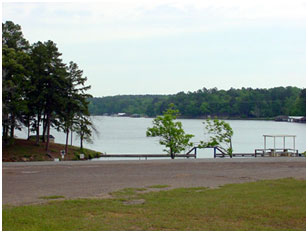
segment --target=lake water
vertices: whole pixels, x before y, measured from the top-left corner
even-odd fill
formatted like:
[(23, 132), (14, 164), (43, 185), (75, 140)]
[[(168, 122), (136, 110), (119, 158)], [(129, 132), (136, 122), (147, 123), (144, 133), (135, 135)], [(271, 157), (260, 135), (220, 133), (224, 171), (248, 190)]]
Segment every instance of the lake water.
[[(146, 132), (147, 128), (152, 126), (153, 118), (137, 118), (119, 117), (97, 116), (93, 116), (93, 121), (100, 135), (94, 136), (93, 144), (84, 143), (84, 147), (109, 154), (139, 154), (143, 153), (148, 154), (163, 153), (164, 147), (159, 144), (159, 138), (146, 137)], [(306, 151), (306, 124), (298, 123), (267, 121), (243, 120), (226, 120), (230, 125), (234, 132), (232, 139), (234, 152), (253, 153), (255, 149), (259, 149), (264, 147), (264, 142), (263, 135), (268, 134), (285, 134), (296, 135), (296, 148), (300, 153)], [(181, 119), (185, 132), (196, 136), (191, 140), (197, 144), (200, 140), (205, 140), (206, 138), (203, 121), (205, 120), (195, 119)], [(51, 134), (56, 137), (55, 143), (65, 143), (65, 133), (51, 129)], [(197, 158), (213, 158), (213, 149), (203, 149), (198, 151)], [(22, 131), (16, 131), (16, 136), (22, 138), (26, 138), (27, 134), (26, 129)], [(286, 138), (286, 148), (293, 148), (293, 138)], [(282, 139), (276, 139), (276, 148), (283, 148), (283, 143)], [(73, 136), (73, 145), (79, 146), (79, 140)], [(273, 147), (273, 140), (267, 139), (267, 147)]]

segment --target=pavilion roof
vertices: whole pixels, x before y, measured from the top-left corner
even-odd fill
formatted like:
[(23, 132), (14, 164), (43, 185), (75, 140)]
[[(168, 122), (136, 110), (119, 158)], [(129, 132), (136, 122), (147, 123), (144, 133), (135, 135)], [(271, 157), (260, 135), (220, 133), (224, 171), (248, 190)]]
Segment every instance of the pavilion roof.
[(279, 134), (275, 135), (262, 135), (265, 137), (296, 137), (296, 135), (282, 134), (277, 135)]

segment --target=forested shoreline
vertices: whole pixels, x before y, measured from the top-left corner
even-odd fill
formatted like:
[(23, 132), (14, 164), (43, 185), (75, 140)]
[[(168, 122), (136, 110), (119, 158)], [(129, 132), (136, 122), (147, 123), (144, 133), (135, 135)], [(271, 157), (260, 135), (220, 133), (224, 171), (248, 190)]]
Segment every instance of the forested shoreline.
[(172, 95), (122, 95), (90, 98), (89, 110), (91, 115), (111, 115), (119, 113), (125, 113), (129, 115), (154, 117), (162, 114), (172, 102), (180, 113), (182, 118), (199, 118), (211, 116), (216, 116), (226, 118), (239, 118), (248, 119), (273, 118), (280, 115), (295, 116), (306, 116), (306, 89), (302, 89), (288, 86), (289, 87), (278, 87), (267, 89), (258, 89), (246, 88), (236, 89), (232, 88), (228, 90), (219, 90), (216, 88), (208, 89), (204, 88), (193, 92), (182, 92)]

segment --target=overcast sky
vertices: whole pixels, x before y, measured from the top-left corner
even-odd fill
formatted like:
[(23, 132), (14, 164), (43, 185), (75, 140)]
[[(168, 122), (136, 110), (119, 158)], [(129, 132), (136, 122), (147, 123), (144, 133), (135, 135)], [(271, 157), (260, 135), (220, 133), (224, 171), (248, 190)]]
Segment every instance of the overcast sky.
[(305, 76), (306, 60), (305, 55), (306, 45), (306, 0), (205, 0), (201, 1), (159, 0), (111, 0), (96, 2), (72, 2), (68, 3), (58, 2), (49, 3), (39, 2), (23, 2), (15, 3), (3, 2), (2, 7), (2, 22), (9, 20), (21, 25), (25, 38), (32, 42), (52, 40), (56, 43), (65, 63), (72, 61), (76, 62), (88, 78), (88, 82), (92, 87), (90, 93), (95, 97), (123, 94), (174, 94), (181, 91), (195, 91), (204, 87), (223, 89), (247, 87), (258, 88), (268, 88), (280, 86), (296, 86), (302, 88), (306, 85)]

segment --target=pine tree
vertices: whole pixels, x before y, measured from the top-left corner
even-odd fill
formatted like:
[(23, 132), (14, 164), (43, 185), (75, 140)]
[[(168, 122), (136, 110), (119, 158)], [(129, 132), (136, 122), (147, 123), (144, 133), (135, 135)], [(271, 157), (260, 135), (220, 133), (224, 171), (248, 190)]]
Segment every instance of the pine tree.
[(24, 94), (27, 84), (29, 72), (27, 68), (30, 62), (29, 51), (29, 44), (27, 40), (23, 38), (21, 27), (17, 24), (15, 25), (12, 21), (8, 21), (2, 25), (2, 116), (3, 136), (5, 144), (7, 143), (9, 136), (12, 140), (14, 136), (14, 131), (16, 127), (20, 128), (17, 123), (23, 121), (23, 114), (21, 113), (27, 112), (27, 106), (24, 100)]

